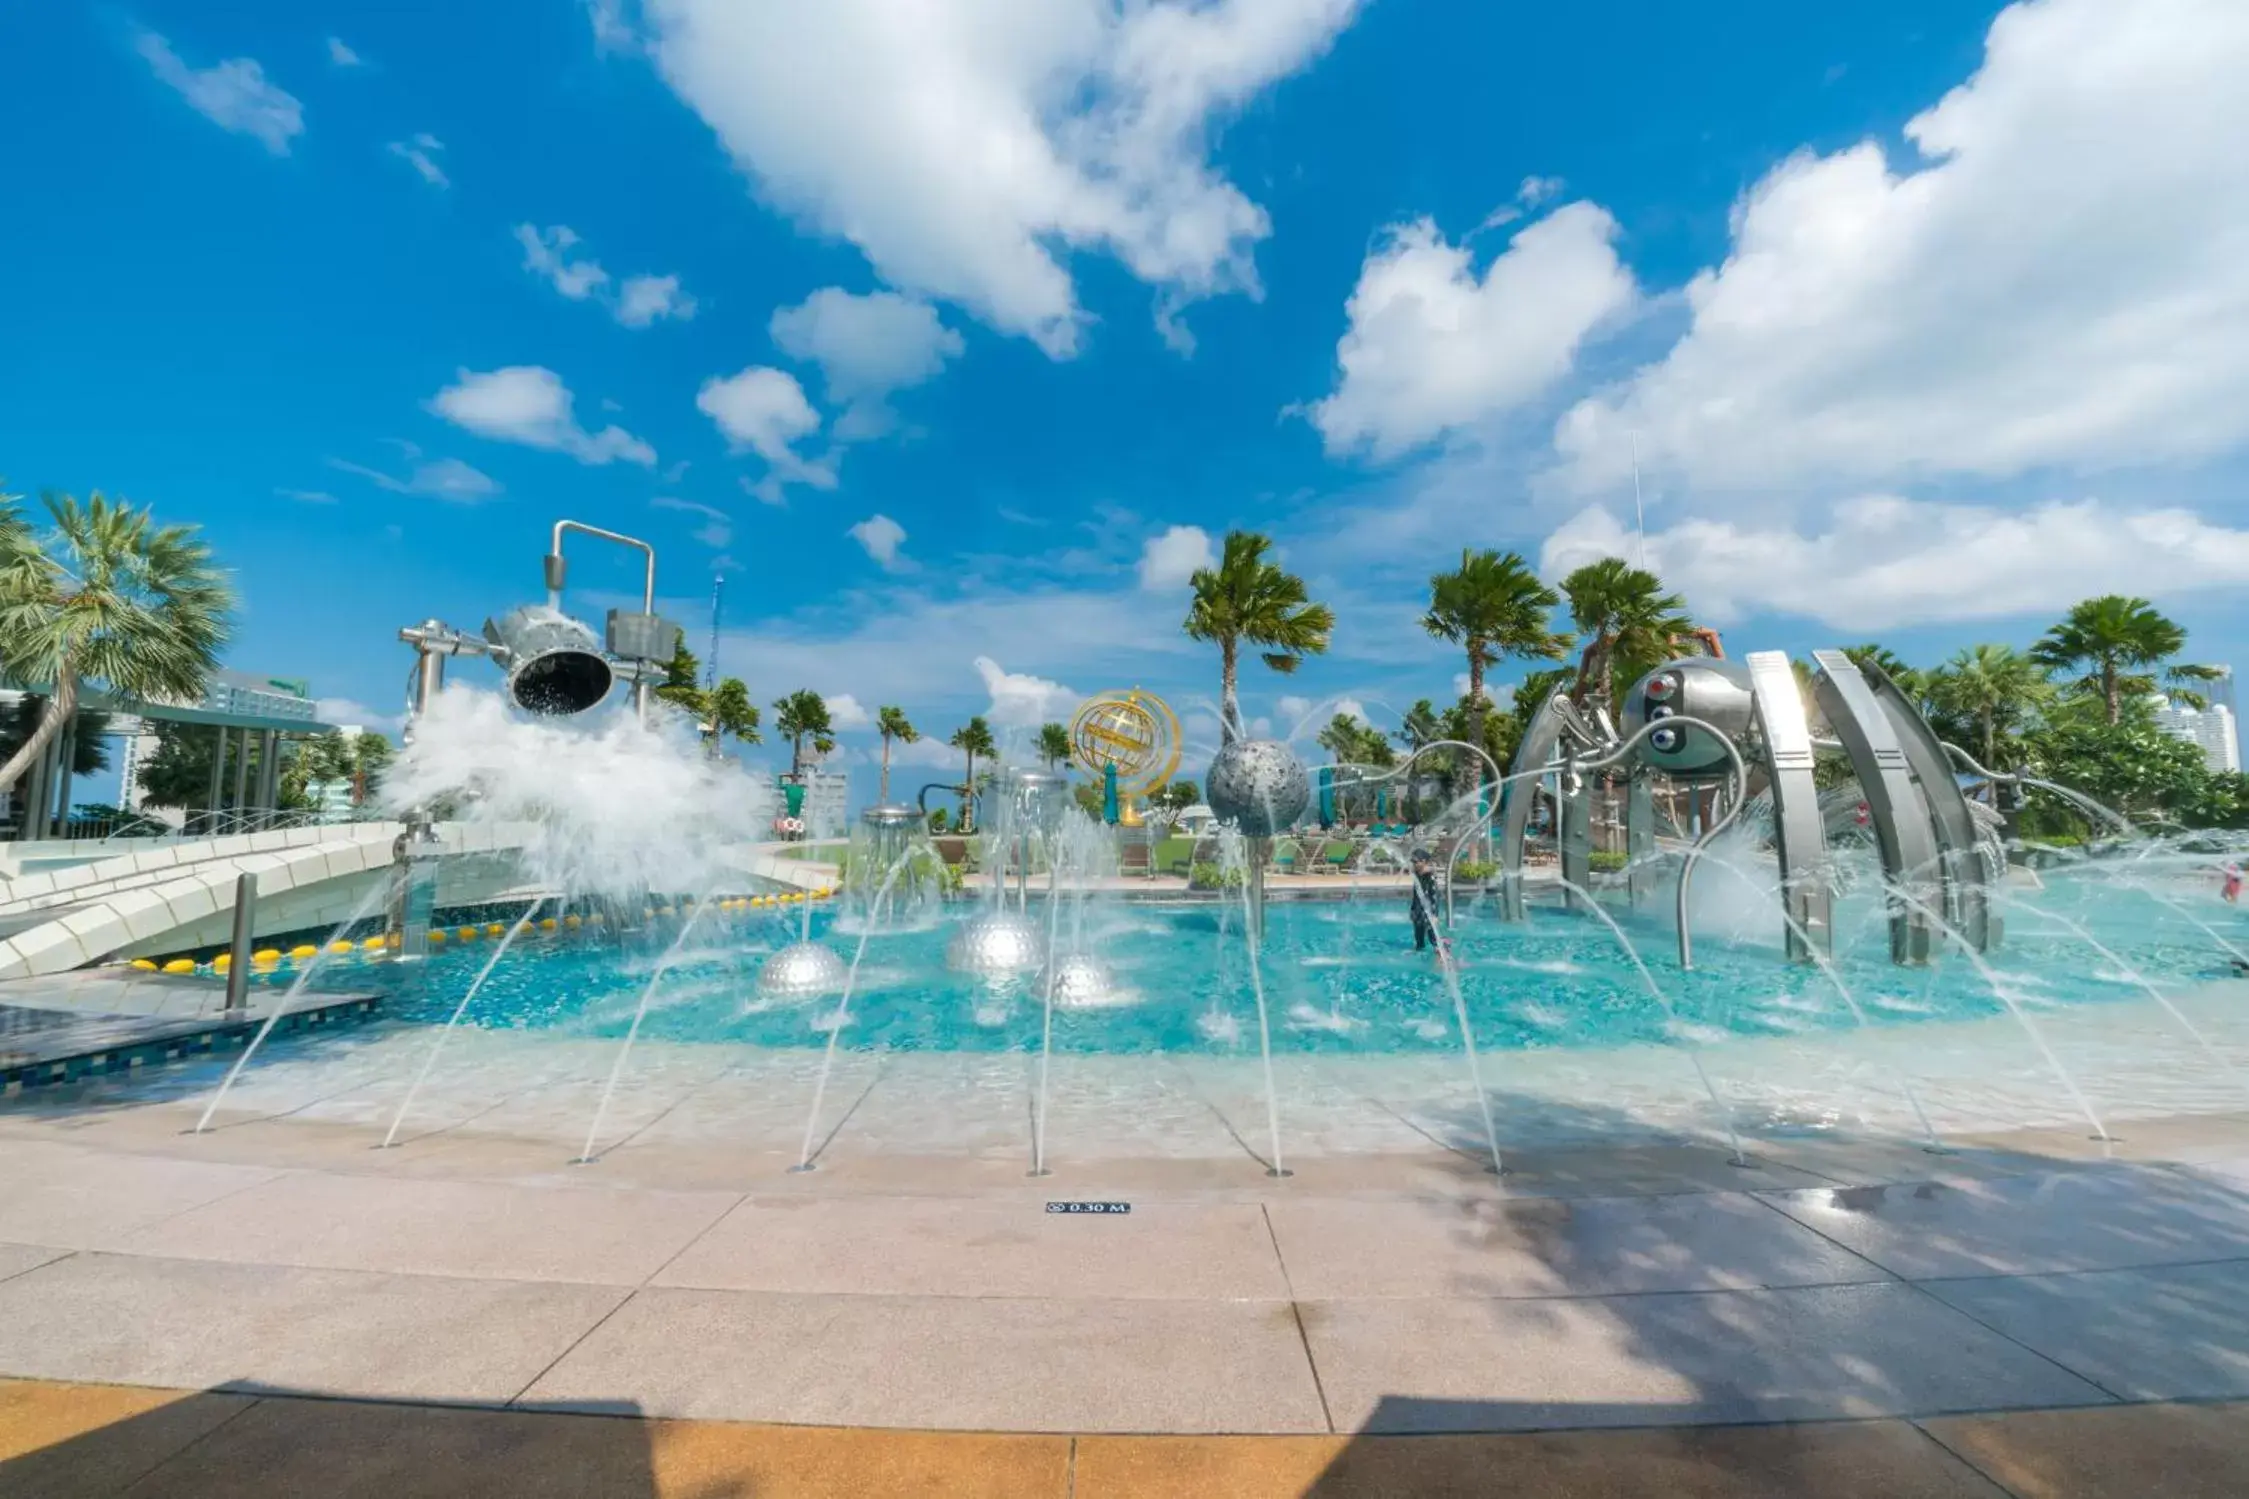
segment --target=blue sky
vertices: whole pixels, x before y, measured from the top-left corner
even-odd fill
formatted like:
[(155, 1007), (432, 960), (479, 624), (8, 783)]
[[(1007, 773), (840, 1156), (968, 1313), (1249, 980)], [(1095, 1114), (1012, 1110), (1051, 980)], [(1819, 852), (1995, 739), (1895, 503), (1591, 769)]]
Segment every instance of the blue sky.
[[(1545, 6), (1394, 0), (970, 0), (928, 5), (539, 0), (377, 8), (150, 2), (16, 7), (0, 23), (0, 470), (14, 491), (105, 489), (206, 527), (245, 598), (235, 666), (310, 679), (335, 712), (375, 723), (395, 712), (408, 659), (396, 627), (432, 613), (466, 626), (538, 591), (545, 527), (564, 514), (656, 541), (667, 608), (706, 650), (713, 569), (727, 575), (723, 664), (763, 701), (808, 685), (854, 716), (895, 701), (939, 738), (972, 711), (1028, 724), (1103, 686), (1148, 685), (1190, 710), (1215, 693), (1215, 662), (1178, 634), (1184, 572), (1226, 527), (1264, 528), (1341, 616), (1332, 653), (1289, 681), (1251, 670), (1246, 708), (1282, 729), (1331, 696), (1377, 707), (1454, 694), (1458, 662), (1416, 625), (1425, 580), (1467, 545), (1514, 547), (1555, 572), (1607, 550), (1634, 556), (1632, 459), (1638, 454), (1649, 557), (1740, 650), (1878, 638), (1923, 661), (1980, 638), (2027, 642), (2071, 599), (2110, 589), (2150, 594), (2189, 626), (2202, 659), (2249, 660), (2249, 465), (2249, 101), (2249, 16), (2231, 0), (1680, 6), (1660, 0)], [(572, 605), (591, 615), (635, 586), (631, 563), (588, 548), (574, 565)]]

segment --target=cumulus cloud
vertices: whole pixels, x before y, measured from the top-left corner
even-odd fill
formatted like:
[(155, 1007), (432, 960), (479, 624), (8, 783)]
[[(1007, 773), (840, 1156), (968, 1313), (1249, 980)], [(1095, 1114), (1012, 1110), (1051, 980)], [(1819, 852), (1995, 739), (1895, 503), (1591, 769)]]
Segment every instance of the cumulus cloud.
[(259, 62), (248, 58), (231, 58), (202, 69), (190, 68), (173, 50), (164, 37), (145, 30), (137, 35), (135, 46), (157, 78), (178, 92), (193, 108), (224, 129), (256, 138), (274, 155), (287, 155), (290, 141), (305, 129), (301, 102), (268, 80)]
[(1148, 590), (1168, 590), (1186, 586), (1196, 570), (1214, 566), (1216, 559), (1211, 537), (1203, 528), (1189, 525), (1174, 525), (1145, 541), (1138, 567), (1140, 586)]
[[(444, 458), (426, 462), (416, 461), (404, 477), (339, 459), (329, 459), (330, 466), (340, 471), (354, 474), (389, 492), (429, 497), (456, 503), (473, 504), (500, 494), (502, 486), (489, 476), (459, 459)], [(418, 451), (408, 446), (408, 459), (418, 459)]]
[(1316, 58), (1354, 15), (1358, 0), (1018, 0), (899, 7), (888, 0), (829, 0), (817, 5), (739, 5), (730, 0), (647, 0), (642, 9), (651, 53), (668, 84), (705, 119), (764, 197), (821, 230), (851, 240), (890, 285), (965, 306), (1001, 330), (1030, 337), (1055, 358), (1075, 353), (1084, 319), (1060, 252), (1073, 248), (1113, 253), (1173, 311), (1182, 301), (1233, 291), (1257, 292), (1252, 247), (1270, 231), (1266, 213), (1212, 167), (1209, 156), (1218, 119)]
[(961, 335), (943, 325), (936, 310), (924, 301), (885, 290), (859, 296), (834, 286), (817, 290), (799, 304), (775, 310), (768, 329), (777, 347), (792, 358), (820, 366), (829, 403), (847, 408), (836, 424), (847, 435), (874, 436), (890, 426), (885, 400), (892, 392), (928, 381), (942, 371), (947, 360), (963, 353)]
[[(1873, 495), (1836, 505), (1819, 533), (1693, 518), (1647, 536), (1648, 564), (1683, 594), (1698, 616), (1724, 623), (1754, 612), (1800, 615), (1853, 631), (2057, 611), (2088, 595), (2116, 592), (2166, 598), (2192, 591), (2249, 586), (2249, 531), (2216, 526), (2180, 509), (2120, 510), (2095, 499), (2048, 503), (2020, 513), (1956, 504)], [(1546, 539), (1540, 569), (1551, 578), (1602, 556), (1628, 556), (1634, 539), (1623, 523), (1598, 506), (1580, 512)]]
[(598, 300), (622, 326), (639, 329), (664, 319), (689, 320), (697, 310), (696, 300), (684, 291), (677, 275), (638, 275), (627, 278), (614, 295), (610, 295), (611, 274), (589, 254), (581, 253), (582, 238), (570, 226), (558, 225), (543, 228), (524, 222), (512, 231), (524, 252), (524, 268), (548, 282), (557, 293), (572, 301)]
[(1009, 673), (990, 656), (978, 656), (973, 663), (991, 696), (986, 715), (995, 728), (1028, 728), (1067, 718), (1081, 700), (1079, 695), (1061, 683), (1024, 673)]
[(364, 61), (358, 53), (337, 36), (330, 36), (326, 38), (326, 51), (333, 65), (342, 68), (356, 68), (364, 65)]
[(1868, 486), (1947, 476), (2007, 477), (2057, 467), (2080, 469), (2204, 459), (2249, 442), (2249, 195), (2248, 7), (2234, 0), (2031, 0), (2008, 7), (1990, 26), (1980, 71), (1904, 127), (1918, 161), (1870, 140), (1829, 155), (1802, 152), (1771, 171), (1735, 209), (1729, 256), (1686, 287), (1692, 327), (1662, 359), (1568, 413), (1556, 432), (1568, 479), (1583, 490), (1615, 484), (1629, 471), (1628, 433), (1637, 433), (1643, 458), (1705, 487)]
[(1575, 202), (1517, 232), (1509, 246), (1478, 276), (1468, 246), (1449, 243), (1427, 218), (1395, 228), (1366, 260), (1347, 306), (1348, 327), (1338, 346), (1339, 384), (1309, 412), (1331, 452), (1365, 449), (1378, 458), (1392, 456), (1451, 430), (1495, 417), (1539, 398), (1571, 371), (1578, 349), (1595, 329), (1633, 305), (1635, 284), (1613, 249), (1618, 224), (1599, 206)]
[(870, 727), (874, 721), (872, 715), (852, 694), (843, 693), (822, 696), (833, 726), (837, 731), (851, 731)]
[(850, 527), (847, 532), (879, 566), (889, 571), (902, 570), (907, 564), (900, 552), (907, 533), (895, 520), (878, 513)]
[(592, 433), (576, 423), (573, 413), (574, 398), (557, 373), (542, 367), (512, 366), (488, 372), (457, 371), (457, 383), (440, 391), (429, 405), (434, 414), (480, 436), (568, 454), (587, 464), (602, 465), (618, 460), (652, 467), (657, 456), (646, 443), (614, 424)]
[(314, 710), (317, 722), (341, 728), (353, 728), (383, 732), (395, 732), (402, 725), (403, 715), (395, 712), (385, 713), (352, 699), (340, 697), (315, 699)]
[(677, 276), (644, 274), (627, 278), (621, 287), (614, 312), (617, 321), (628, 328), (642, 328), (664, 319), (684, 321), (692, 318), (697, 310), (696, 300), (684, 291)]
[(408, 162), (428, 184), (441, 188), (450, 187), (449, 178), (434, 158), (444, 150), (443, 143), (428, 133), (419, 133), (409, 141), (395, 141), (388, 144), (387, 152)]
[(832, 462), (808, 460), (794, 450), (794, 443), (819, 431), (821, 419), (793, 375), (776, 368), (753, 365), (729, 377), (712, 377), (698, 390), (697, 408), (711, 418), (732, 444), (754, 450), (771, 468), (765, 485), (751, 490), (763, 501), (779, 503), (782, 485), (795, 482), (832, 490), (837, 482)]

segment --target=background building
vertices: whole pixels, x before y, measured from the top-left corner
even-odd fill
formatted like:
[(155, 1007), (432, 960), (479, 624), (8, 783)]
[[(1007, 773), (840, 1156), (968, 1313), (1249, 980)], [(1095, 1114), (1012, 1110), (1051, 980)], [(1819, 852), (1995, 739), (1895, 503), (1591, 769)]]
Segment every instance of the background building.
[(2157, 726), (2165, 733), (2195, 745), (2202, 751), (2206, 765), (2212, 772), (2239, 771), (2242, 765), (2235, 715), (2230, 707), (2216, 701), (2214, 695), (2211, 707), (2201, 710), (2160, 700), (2155, 715)]

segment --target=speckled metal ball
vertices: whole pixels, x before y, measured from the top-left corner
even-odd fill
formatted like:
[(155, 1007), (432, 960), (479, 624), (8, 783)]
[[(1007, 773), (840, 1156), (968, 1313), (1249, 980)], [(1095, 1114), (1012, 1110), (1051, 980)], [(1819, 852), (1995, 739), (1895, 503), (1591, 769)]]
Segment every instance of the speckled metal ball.
[(760, 997), (768, 1001), (799, 1002), (844, 991), (849, 974), (844, 960), (830, 948), (817, 942), (801, 941), (782, 948), (766, 960), (759, 972), (756, 988)]
[(1107, 965), (1091, 955), (1072, 954), (1055, 961), (1042, 976), (1042, 992), (1050, 992), (1056, 1009), (1077, 1010), (1105, 1008), (1129, 1002), (1130, 995), (1119, 987)]
[(1038, 971), (1043, 961), (1043, 931), (1016, 911), (1003, 910), (974, 917), (960, 927), (947, 946), (946, 965), (950, 971), (990, 977), (1006, 976)]
[(1222, 748), (1210, 766), (1205, 782), (1206, 802), (1221, 821), (1233, 823), (1245, 836), (1260, 838), (1269, 837), (1293, 824), (1304, 813), (1312, 794), (1307, 770), (1284, 743), (1270, 740), (1238, 740)]

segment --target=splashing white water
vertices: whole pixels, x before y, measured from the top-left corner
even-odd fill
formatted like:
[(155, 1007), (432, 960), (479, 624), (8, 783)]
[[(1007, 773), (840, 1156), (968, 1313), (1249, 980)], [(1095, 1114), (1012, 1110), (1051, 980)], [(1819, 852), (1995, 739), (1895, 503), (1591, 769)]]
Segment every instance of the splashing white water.
[(536, 719), (517, 714), (491, 693), (452, 687), (439, 695), (416, 725), (415, 736), (385, 780), (384, 800), (394, 811), (417, 806), (444, 807), (462, 823), (522, 825), (524, 875), (550, 889), (576, 894), (701, 890), (723, 882), (733, 870), (731, 853), (768, 835), (776, 793), (733, 762), (706, 758), (685, 721), (671, 715), (643, 729), (625, 707), (571, 720)]

